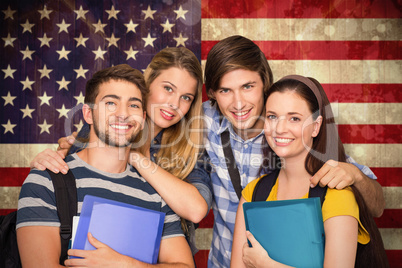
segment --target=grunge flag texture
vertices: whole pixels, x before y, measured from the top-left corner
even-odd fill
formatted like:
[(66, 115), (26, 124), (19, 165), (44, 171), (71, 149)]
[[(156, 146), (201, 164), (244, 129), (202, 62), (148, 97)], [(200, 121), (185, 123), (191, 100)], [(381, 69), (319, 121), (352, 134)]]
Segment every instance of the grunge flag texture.
[[(391, 267), (402, 267), (402, 179), (401, 120), (402, 80), (402, 3), (396, 0), (306, 0), (302, 1), (258, 0), (198, 0), (193, 1), (181, 0), (149, 1), (109, 0), (102, 1), (86, 0), (3, 0), (0, 5), (0, 214), (5, 214), (16, 209), (20, 186), (29, 171), (29, 163), (37, 153), (46, 148), (56, 148), (57, 139), (80, 128), (83, 120), (78, 111), (82, 104), (86, 81), (98, 70), (117, 64), (126, 63), (140, 70), (145, 69), (153, 55), (166, 46), (184, 46), (192, 50), (204, 66), (208, 52), (220, 39), (237, 34), (250, 38), (262, 49), (273, 70), (275, 80), (289, 74), (299, 74), (313, 77), (322, 83), (332, 103), (341, 138), (348, 153), (359, 163), (369, 166), (374, 172), (383, 188), (386, 204), (384, 215), (376, 220), (382, 235)], [(196, 255), (197, 267), (205, 267), (212, 236), (213, 216), (211, 212), (201, 223), (197, 233), (197, 245), (200, 250)]]

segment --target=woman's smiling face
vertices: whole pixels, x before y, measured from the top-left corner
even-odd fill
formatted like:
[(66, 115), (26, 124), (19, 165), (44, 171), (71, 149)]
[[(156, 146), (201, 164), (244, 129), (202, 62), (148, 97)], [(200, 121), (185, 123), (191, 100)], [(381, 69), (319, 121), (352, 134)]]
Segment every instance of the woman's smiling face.
[(319, 132), (320, 124), (313, 120), (312, 113), (309, 108), (306, 101), (293, 91), (288, 90), (283, 92), (276, 92), (271, 94), (268, 98), (266, 103), (265, 134), (268, 144), (279, 157), (284, 159), (295, 158), (300, 158), (303, 162), (307, 155), (308, 149), (312, 147), (313, 139)]
[(175, 67), (173, 67), (162, 71), (157, 78), (151, 83), (149, 88), (150, 92), (147, 102), (146, 112), (148, 116), (154, 124), (156, 133), (163, 129), (166, 129), (180, 121), (188, 112), (192, 104), (196, 94), (197, 86), (197, 80), (191, 76), (189, 72), (183, 69)]

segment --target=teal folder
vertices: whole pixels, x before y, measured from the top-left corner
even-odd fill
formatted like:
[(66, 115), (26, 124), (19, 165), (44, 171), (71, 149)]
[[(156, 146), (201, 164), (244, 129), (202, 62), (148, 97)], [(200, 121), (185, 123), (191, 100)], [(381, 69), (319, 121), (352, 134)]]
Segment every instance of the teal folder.
[(84, 199), (81, 212), (73, 247), (75, 249), (91, 250), (95, 249), (89, 242), (87, 238), (87, 233), (90, 232), (95, 238), (111, 247), (111, 248), (120, 253), (150, 264), (155, 264), (157, 261), (164, 223), (165, 213), (143, 208), (128, 204), (94, 196), (86, 195)]
[(281, 263), (296, 267), (323, 267), (325, 238), (321, 206), (319, 197), (302, 199), (273, 201), (249, 202), (243, 204), (244, 217), (245, 217), (246, 230), (249, 230), (268, 253), (271, 258)]

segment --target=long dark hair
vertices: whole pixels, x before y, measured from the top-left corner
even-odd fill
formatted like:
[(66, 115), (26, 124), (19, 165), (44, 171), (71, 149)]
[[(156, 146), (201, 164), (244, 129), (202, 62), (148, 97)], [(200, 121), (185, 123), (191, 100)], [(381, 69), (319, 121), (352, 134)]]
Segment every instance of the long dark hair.
[[(322, 117), (322, 122), (320, 130), (317, 136), (313, 140), (313, 144), (305, 161), (305, 168), (310, 175), (314, 175), (328, 160), (332, 159), (341, 162), (346, 162), (346, 156), (343, 144), (340, 139), (335, 123), (335, 121), (330, 104), (326, 94), (321, 85), (317, 80), (309, 77), (308, 79), (313, 82), (320, 95), (318, 99), (312, 89), (304, 83), (296, 79), (283, 79), (273, 84), (268, 92), (268, 97), (275, 92), (283, 92), (290, 91), (294, 92), (304, 99), (313, 115), (314, 121), (320, 114)], [(362, 196), (355, 186), (351, 184), (351, 188), (355, 196), (356, 201), (359, 207), (359, 217), (362, 224), (366, 229), (370, 236), (370, 241), (367, 245), (358, 244), (355, 267), (389, 267), (389, 266), (381, 236), (372, 216), (369, 212)], [(269, 163), (277, 163), (277, 157), (269, 146), (264, 146), (264, 167), (269, 166)], [(300, 80), (306, 80), (306, 78), (301, 77)]]

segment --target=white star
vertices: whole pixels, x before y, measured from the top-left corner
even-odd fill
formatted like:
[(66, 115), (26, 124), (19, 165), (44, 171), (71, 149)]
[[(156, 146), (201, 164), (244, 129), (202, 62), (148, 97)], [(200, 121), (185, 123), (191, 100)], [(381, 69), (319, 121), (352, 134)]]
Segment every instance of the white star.
[(147, 10), (144, 11), (143, 9), (142, 12), (143, 14), (144, 12), (145, 16), (144, 20), (148, 19), (146, 18), (151, 18), (152, 20), (154, 19), (153, 14), (156, 13), (156, 10), (151, 10), (150, 6), (149, 4)]
[(41, 74), (40, 79), (44, 78), (42, 77), (48, 77), (46, 78), (50, 79), (50, 76), (49, 75), (51, 71), (52, 73), (53, 69), (47, 69), (46, 63), (43, 68), (44, 69), (38, 69), (38, 70)]
[(41, 43), (40, 47), (45, 46), (43, 45), (47, 45), (50, 49), (50, 45), (49, 42), (54, 38), (48, 38), (46, 33), (45, 32), (42, 38), (38, 37), (38, 39), (39, 39)]
[(28, 104), (27, 104), (25, 109), (20, 109), (23, 113), (23, 117), (21, 118), (24, 118), (28, 116), (28, 117), (32, 118), (32, 115), (31, 115), (34, 110), (35, 112), (35, 109), (30, 109)]
[(64, 19), (63, 18), (62, 23), (58, 24), (56, 24), (59, 28), (59, 32), (57, 33), (60, 33), (64, 31), (67, 33), (68, 33), (68, 29), (67, 31), (68, 27), (72, 24), (66, 24)]
[(153, 42), (158, 38), (152, 38), (149, 32), (148, 35), (146, 38), (142, 38), (145, 42), (144, 48), (148, 45), (153, 46), (151, 47), (155, 47), (153, 45)]
[(10, 78), (14, 79), (13, 74), (16, 70), (17, 69), (11, 69), (10, 64), (9, 64), (7, 68), (8, 69), (2, 69), (2, 70), (5, 74), (5, 75), (4, 79), (8, 77), (12, 77)]
[(75, 127), (77, 132), (79, 132), (83, 125), (84, 125), (81, 119), (80, 118), (80, 122), (78, 124), (74, 124)]
[(5, 43), (4, 47), (5, 47), (9, 45), (13, 47), (14, 47), (13, 43), (16, 39), (17, 38), (12, 38), (9, 32), (8, 35), (6, 38), (1, 38), (3, 39)]
[(35, 81), (30, 81), (28, 77), (29, 76), (27, 76), (25, 81), (21, 81), (19, 82), (23, 84), (23, 88), (22, 90), (28, 89), (32, 90), (32, 87), (31, 87), (33, 83), (34, 85)]
[(185, 41), (189, 40), (187, 39), (189, 38), (185, 38), (181, 35), (183, 34), (181, 32), (178, 38), (172, 38), (177, 42), (176, 46), (177, 48), (180, 44), (181, 45), (185, 47)]
[(23, 31), (22, 33), (26, 32), (24, 31), (30, 31), (28, 32), (32, 33), (32, 27), (36, 24), (30, 24), (28, 19), (27, 19), (25, 24), (19, 24), (23, 27)]
[(40, 134), (44, 133), (42, 132), (48, 132), (46, 133), (50, 134), (49, 128), (52, 127), (52, 124), (47, 124), (46, 119), (44, 119), (44, 123), (42, 124), (38, 124), (38, 125), (41, 129)]
[(43, 20), (41, 19), (46, 18), (50, 20), (50, 16), (49, 16), (52, 11), (53, 10), (47, 10), (47, 9), (46, 5), (45, 5), (43, 10), (38, 10), (38, 11), (41, 15), (40, 19)]
[(82, 78), (86, 79), (85, 73), (88, 72), (88, 69), (83, 69), (83, 67), (84, 66), (80, 65), (79, 69), (74, 69), (74, 70), (77, 74), (77, 78), (76, 76), (77, 80), (79, 77), (84, 77)]
[(86, 47), (86, 46), (85, 42), (90, 38), (84, 38), (81, 32), (80, 35), (78, 38), (74, 38), (77, 42), (77, 46), (75, 47), (77, 47), (81, 45), (85, 47)]
[(80, 96), (74, 96), (74, 97), (77, 101), (76, 105), (79, 105), (80, 103), (84, 104), (84, 100), (85, 98), (82, 93), (81, 91), (79, 95)]
[(170, 31), (168, 32), (172, 33), (172, 27), (176, 24), (170, 24), (169, 20), (167, 18), (166, 23), (160, 25), (165, 29), (163, 29), (163, 33), (167, 31)]
[(11, 10), (10, 5), (8, 5), (8, 9), (6, 10), (2, 10), (2, 11), (5, 15), (5, 16), (4, 20), (8, 18), (11, 18), (13, 21), (13, 14), (17, 11), (15, 10)]
[(189, 10), (183, 10), (181, 4), (178, 10), (174, 10), (175, 13), (177, 14), (176, 19), (176, 20), (180, 18), (183, 18), (185, 21), (185, 18), (186, 20), (185, 15), (188, 11)]
[(98, 50), (93, 50), (93, 52), (95, 55), (95, 60), (99, 58), (103, 60), (104, 60), (104, 54), (108, 51), (105, 51), (101, 50), (100, 46), (98, 46)]
[(32, 50), (34, 51), (30, 51), (28, 45), (27, 45), (26, 49), (21, 51), (20, 51), (23, 55), (23, 59), (21, 60), (26, 60), (24, 59), (29, 58), (31, 61), (32, 59), (32, 54), (36, 51)]
[(12, 132), (10, 133), (14, 134), (13, 128), (17, 126), (16, 124), (11, 124), (10, 120), (8, 120), (7, 124), (2, 124), (2, 125), (5, 129), (4, 134), (8, 133), (6, 132)]
[(54, 98), (51, 96), (47, 96), (47, 94), (48, 93), (44, 92), (43, 96), (40, 96), (38, 97), (41, 101), (40, 107), (41, 106), (44, 104), (48, 104), (46, 105), (50, 106), (50, 102), (49, 104), (50, 99)]
[(111, 18), (115, 18), (117, 21), (117, 14), (121, 11), (119, 10), (115, 10), (114, 6), (112, 4), (112, 6), (111, 10), (104, 10), (109, 14), (108, 19), (109, 21)]
[(131, 59), (129, 58), (133, 58), (135, 61), (136, 59), (135, 55), (139, 52), (135, 50), (134, 51), (131, 45), (129, 50), (127, 50), (123, 51), (127, 54), (127, 59), (125, 60)]
[(63, 58), (67, 59), (68, 61), (68, 59), (67, 55), (72, 51), (65, 50), (65, 48), (63, 45), (62, 50), (56, 50), (56, 51), (59, 55), (59, 60)]
[(10, 92), (8, 92), (7, 96), (2, 96), (2, 97), (5, 101), (4, 106), (8, 105), (6, 104), (12, 104), (10, 105), (14, 106), (13, 100), (17, 97), (14, 96), (11, 96)]
[(117, 47), (118, 47), (117, 42), (121, 39), (119, 38), (115, 38), (114, 34), (113, 32), (110, 38), (106, 38), (106, 39), (109, 43), (108, 47), (112, 46), (113, 45)]
[(64, 116), (64, 117), (68, 118), (68, 114), (67, 114), (70, 110), (71, 109), (66, 109), (64, 105), (65, 104), (63, 104), (61, 109), (56, 109), (58, 113), (59, 111), (59, 117), (58, 117), (59, 119)]
[(69, 83), (70, 85), (71, 81), (66, 81), (64, 77), (65, 76), (63, 76), (61, 81), (55, 81), (59, 84), (60, 88), (59, 86), (59, 91), (64, 88), (65, 89), (68, 91), (68, 87), (67, 87)]
[(134, 31), (132, 32), (136, 33), (135, 29), (138, 25), (139, 24), (134, 24), (131, 18), (130, 21), (128, 24), (124, 24), (127, 28), (127, 33), (131, 31)]
[(104, 31), (104, 27), (108, 24), (102, 24), (100, 19), (99, 19), (97, 24), (93, 24), (94, 28), (95, 26), (95, 31), (93, 32), (97, 33), (99, 31), (103, 33), (105, 33)]
[(74, 10), (74, 11), (77, 15), (76, 21), (77, 20), (81, 18), (83, 18), (85, 21), (85, 16), (88, 11), (89, 10), (83, 10), (83, 9), (82, 5), (81, 5), (79, 10)]

